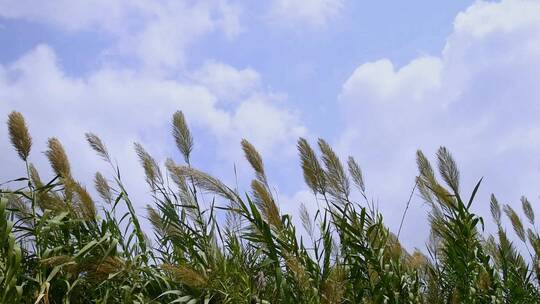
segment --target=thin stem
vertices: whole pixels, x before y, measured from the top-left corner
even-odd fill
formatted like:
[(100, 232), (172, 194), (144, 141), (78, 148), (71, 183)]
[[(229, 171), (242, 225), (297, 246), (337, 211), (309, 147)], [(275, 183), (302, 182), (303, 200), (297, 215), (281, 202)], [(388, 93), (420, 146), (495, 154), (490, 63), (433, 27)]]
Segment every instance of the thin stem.
[(398, 231), (397, 238), (399, 238), (402, 228), (406, 214), (409, 208), (412, 197), (415, 191), (418, 184), (418, 177), (416, 177), (414, 186), (411, 192), (404, 211), (401, 220), (400, 225)]

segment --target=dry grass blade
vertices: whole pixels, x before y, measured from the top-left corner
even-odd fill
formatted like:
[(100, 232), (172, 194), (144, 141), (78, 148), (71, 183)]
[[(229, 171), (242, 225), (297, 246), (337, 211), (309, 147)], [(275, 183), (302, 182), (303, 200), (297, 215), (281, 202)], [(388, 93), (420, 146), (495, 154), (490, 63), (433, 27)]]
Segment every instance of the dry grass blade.
[(304, 179), (306, 183), (314, 193), (319, 193), (323, 194), (326, 193), (326, 183), (325, 179), (324, 172), (314, 151), (309, 144), (306, 139), (300, 138), (297, 145), (299, 153), (301, 160), (301, 166), (303, 171)]
[(173, 116), (173, 120), (172, 124), (173, 128), (173, 136), (175, 140), (176, 144), (178, 148), (182, 154), (186, 163), (189, 163), (189, 159), (191, 152), (193, 148), (193, 139), (190, 131), (188, 127), (184, 116), (181, 111), (177, 111)]
[(8, 119), (8, 128), (11, 141), (12, 144), (15, 148), (21, 158), (25, 161), (27, 160), (31, 149), (32, 140), (25, 122), (23, 115), (18, 112), (14, 111), (9, 114)]
[(48, 149), (45, 153), (48, 158), (52, 168), (56, 174), (65, 179), (71, 178), (71, 173), (70, 164), (68, 158), (62, 145), (58, 139), (53, 137), (49, 139), (48, 144)]

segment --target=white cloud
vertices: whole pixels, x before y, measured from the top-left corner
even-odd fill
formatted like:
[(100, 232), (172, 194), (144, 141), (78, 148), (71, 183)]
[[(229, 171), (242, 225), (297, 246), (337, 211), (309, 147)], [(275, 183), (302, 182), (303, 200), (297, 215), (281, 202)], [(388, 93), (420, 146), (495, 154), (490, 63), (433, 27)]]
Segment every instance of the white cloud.
[(259, 89), (261, 81), (260, 75), (254, 70), (250, 68), (246, 68), (241, 70), (236, 69), (230, 66), (219, 62), (209, 61), (196, 71), (194, 73), (194, 79), (209, 89), (214, 94), (225, 101), (229, 102), (236, 101), (240, 98), (244, 97), (250, 92)]
[[(421, 148), (431, 157), (439, 145), (445, 145), (453, 151), (463, 174), (463, 184), (467, 194), (482, 175), (486, 177), (475, 207), (489, 221), (488, 193), (493, 191), (500, 196), (502, 201), (517, 203), (522, 193), (534, 199), (538, 196), (537, 185), (540, 178), (540, 126), (540, 88), (537, 84), (540, 67), (540, 1), (504, 0), (500, 2), (478, 1), (456, 17), (453, 32), (448, 38), (442, 54), (436, 57), (419, 57), (399, 69), (386, 59), (360, 65), (345, 83), (339, 100), (345, 117), (346, 130), (340, 140), (340, 151), (357, 156), (364, 168), (368, 187), (375, 193), (387, 222), (396, 230), (416, 173), (415, 162), (415, 150)], [(409, 245), (422, 246), (428, 233), (417, 233), (427, 228), (425, 209), (420, 207), (421, 199), (416, 197), (403, 234)]]
[(277, 24), (286, 24), (291, 25), (304, 24), (313, 27), (318, 27), (325, 26), (331, 19), (336, 17), (342, 10), (344, 5), (345, 0), (274, 0), (272, 3), (270, 13), (270, 18)]
[(120, 23), (134, 7), (135, 2), (116, 0), (110, 1), (105, 0), (89, 1), (68, 1), (62, 0), (42, 2), (43, 1), (25, 0), (18, 1), (0, 0), (0, 15), (7, 18), (25, 19), (31, 21), (36, 21), (44, 23), (50, 23), (70, 31), (88, 29), (95, 27), (109, 31), (121, 31)]
[[(278, 159), (291, 156), (297, 137), (304, 134), (305, 129), (297, 115), (282, 105), (272, 93), (257, 89), (245, 93), (245, 98), (228, 107), (222, 107), (217, 96), (203, 85), (160, 78), (131, 70), (102, 69), (83, 77), (68, 77), (58, 64), (54, 50), (42, 44), (12, 64), (0, 66), (0, 116), (4, 122), (10, 110), (20, 110), (27, 119), (34, 142), (32, 158), (40, 168), (46, 168), (46, 160), (41, 152), (46, 150), (46, 138), (56, 136), (63, 142), (72, 161), (75, 175), (83, 178), (83, 182), (90, 186), (94, 171), (102, 167), (100, 161), (88, 147), (84, 139), (84, 132), (92, 131), (101, 136), (119, 162), (122, 172), (129, 172), (124, 178), (135, 196), (142, 199), (139, 208), (145, 205), (146, 190), (139, 184), (144, 180), (132, 147), (134, 141), (140, 141), (160, 161), (172, 155), (177, 155), (169, 129), (171, 116), (176, 110), (182, 110), (196, 134), (210, 134), (199, 139), (209, 144), (203, 147), (196, 146), (197, 151), (206, 150), (207, 158), (225, 160), (227, 171), (214, 171), (224, 168), (203, 163), (202, 166), (219, 174), (232, 175), (232, 160), (241, 160), (240, 139), (244, 136), (253, 142), (266, 159)], [(6, 128), (1, 128), (0, 150), (9, 152), (0, 154), (0, 163), (4, 164), (2, 175), (4, 180), (22, 172), (22, 164), (16, 161), (16, 153), (8, 145)], [(233, 73), (242, 73), (227, 65), (227, 70)]]
[(225, 0), (213, 1), (198, 1), (194, 2), (185, 0), (151, 1), (147, 0), (129, 1), (124, 0), (104, 1), (66, 1), (62, 0), (46, 1), (14, 1), (0, 0), (0, 16), (8, 18), (21, 19), (55, 26), (67, 31), (102, 31), (112, 36), (116, 42), (106, 53), (110, 55), (133, 56), (141, 62), (144, 67), (154, 72), (165, 72), (182, 67), (185, 62), (187, 48), (203, 36), (213, 32), (221, 32), (230, 40), (239, 34), (242, 30), (239, 19), (241, 11), (240, 7)]

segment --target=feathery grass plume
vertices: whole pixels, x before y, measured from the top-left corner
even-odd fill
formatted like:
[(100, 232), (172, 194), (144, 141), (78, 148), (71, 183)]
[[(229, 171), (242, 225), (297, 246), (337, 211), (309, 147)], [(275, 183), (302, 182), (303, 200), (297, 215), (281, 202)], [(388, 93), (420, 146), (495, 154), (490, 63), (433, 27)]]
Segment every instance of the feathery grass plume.
[(187, 183), (186, 177), (181, 175), (175, 174), (175, 169), (176, 165), (173, 160), (169, 158), (165, 163), (168, 173), (173, 181), (177, 186), (179, 190), (178, 194), (183, 205), (190, 207), (184, 209), (187, 213), (193, 220), (197, 221), (199, 214), (197, 210), (197, 201), (195, 195), (191, 190)]
[(314, 230), (313, 229), (313, 225), (309, 212), (306, 207), (304, 203), (302, 203), (301, 202), (299, 214), (300, 212), (300, 218), (303, 226), (306, 231), (312, 238)]
[(202, 288), (206, 287), (208, 283), (208, 279), (202, 272), (198, 271), (187, 265), (175, 265), (165, 264), (161, 267), (174, 278), (179, 281), (183, 284), (189, 287), (194, 288)]
[(417, 179), (418, 187), (421, 194), (425, 201), (429, 202), (434, 206), (434, 199), (432, 189), (431, 191), (430, 186), (435, 179), (434, 172), (429, 161), (425, 156), (421, 150), (417, 150), (417, 156), (416, 160), (418, 169), (420, 174)]
[(415, 270), (421, 270), (427, 266), (429, 262), (427, 258), (420, 250), (416, 249), (415, 250), (412, 255), (411, 255), (407, 258), (407, 262), (408, 266)]
[(36, 188), (39, 188), (43, 186), (43, 182), (42, 182), (39, 174), (37, 170), (33, 164), (31, 162), (29, 165), (29, 172), (30, 178), (33, 184)]
[(490, 208), (492, 216), (496, 224), (499, 226), (501, 225), (501, 211), (500, 206), (494, 194), (491, 194), (490, 204)]
[(446, 183), (455, 193), (459, 193), (459, 172), (456, 164), (450, 152), (444, 147), (440, 147), (437, 153), (438, 163), (439, 170), (443, 179)]
[(53, 137), (48, 140), (48, 149), (45, 153), (53, 169), (56, 174), (64, 179), (67, 179), (71, 178), (71, 173), (70, 164), (68, 158), (62, 145), (57, 138)]
[(107, 149), (100, 138), (96, 135), (92, 133), (86, 133), (85, 135), (88, 143), (95, 152), (106, 161), (110, 162), (111, 160)]
[(312, 287), (310, 283), (310, 278), (305, 268), (301, 263), (297, 257), (289, 253), (285, 252), (283, 256), (285, 264), (292, 274), (295, 280), (299, 287), (303, 291), (310, 291)]
[(146, 180), (152, 189), (155, 189), (158, 185), (163, 183), (163, 179), (160, 168), (154, 158), (152, 158), (150, 154), (145, 150), (141, 144), (135, 142), (135, 150), (139, 158), (139, 160), (145, 172)]
[(247, 139), (242, 139), (241, 144), (245, 157), (255, 171), (258, 179), (266, 186), (268, 186), (266, 176), (262, 159), (260, 155), (253, 145), (246, 140)]
[(301, 166), (303, 171), (304, 179), (309, 188), (315, 193), (319, 193), (322, 194), (326, 193), (326, 180), (324, 172), (314, 151), (309, 144), (305, 138), (299, 138), (297, 145), (299, 153), (301, 160)]
[(332, 267), (328, 278), (325, 282), (323, 286), (321, 291), (322, 301), (323, 304), (336, 304), (343, 303), (347, 285), (347, 274), (344, 268), (337, 265)]
[(341, 162), (338, 157), (328, 143), (324, 139), (319, 139), (318, 142), (319, 147), (322, 153), (322, 158), (326, 168), (325, 174), (328, 185), (328, 189), (330, 194), (336, 198), (342, 200), (348, 200), (350, 192), (349, 185), (349, 181), (346, 174), (344, 170)]
[(148, 219), (158, 234), (162, 237), (166, 235), (165, 230), (165, 226), (162, 220), (162, 218), (158, 211), (156, 209), (149, 205), (147, 205), (146, 208), (148, 216)]
[(205, 190), (212, 193), (219, 195), (233, 202), (237, 202), (239, 199), (235, 192), (229, 188), (217, 179), (203, 172), (188, 166), (179, 166), (175, 164), (172, 160), (168, 160), (166, 163), (167, 168), (171, 174), (172, 178), (184, 178), (189, 177), (193, 179), (195, 186)]
[(31, 148), (32, 140), (25, 122), (23, 115), (19, 112), (14, 111), (9, 114), (8, 119), (8, 126), (11, 142), (14, 147), (23, 161), (27, 161)]
[(433, 170), (430, 163), (422, 152), (423, 151), (417, 150), (417, 165), (420, 173), (417, 179), (418, 188), (423, 199), (428, 202), (435, 207), (437, 201), (441, 203), (444, 208), (454, 208), (454, 202), (451, 197), (451, 194), (443, 187), (438, 183)]
[(110, 275), (114, 274), (118, 274), (120, 272), (124, 269), (126, 265), (124, 261), (119, 257), (115, 256), (107, 256), (102, 262), (98, 263), (93, 263), (89, 264), (86, 270), (88, 274), (89, 279), (93, 282), (100, 283), (108, 279)]
[(274, 200), (268, 191), (266, 186), (261, 182), (257, 180), (253, 180), (251, 185), (255, 202), (260, 209), (265, 218), (272, 227), (279, 229), (283, 226), (280, 218), (279, 211), (278, 207), (276, 205)]
[(540, 236), (530, 228), (528, 228), (527, 231), (527, 235), (528, 239), (532, 246), (534, 251), (537, 256), (540, 256)]
[(100, 172), (96, 172), (94, 180), (94, 185), (97, 192), (98, 192), (100, 196), (106, 203), (110, 204), (113, 202), (113, 198), (112, 191), (107, 181), (103, 175)]
[(534, 225), (535, 221), (535, 215), (531, 205), (528, 199), (524, 196), (521, 197), (522, 206), (524, 213), (531, 224), (532, 225)]
[(46, 190), (41, 189), (44, 185), (37, 170), (31, 162), (29, 165), (29, 171), (30, 179), (32, 183), (35, 188), (40, 190), (36, 192), (36, 197), (37, 203), (42, 210), (47, 209), (57, 211), (65, 211), (66, 204), (62, 200), (56, 193), (52, 193)]
[(181, 111), (174, 112), (172, 125), (173, 127), (173, 135), (177, 146), (184, 158), (185, 162), (189, 164), (189, 158), (193, 148), (193, 139), (190, 131), (188, 127), (184, 116)]
[(96, 216), (96, 211), (95, 204), (89, 193), (87, 191), (80, 183), (74, 181), (73, 186), (74, 192), (78, 199), (79, 203), (78, 207), (81, 213), (82, 218), (92, 220), (94, 220)]
[(356, 185), (361, 191), (363, 194), (365, 191), (365, 186), (363, 177), (362, 172), (360, 167), (353, 157), (349, 156), (348, 160), (348, 164), (349, 172), (353, 180), (353, 181)]
[(504, 211), (510, 220), (514, 230), (517, 236), (524, 242), (525, 242), (525, 232), (523, 224), (518, 215), (511, 206), (507, 205), (504, 206)]

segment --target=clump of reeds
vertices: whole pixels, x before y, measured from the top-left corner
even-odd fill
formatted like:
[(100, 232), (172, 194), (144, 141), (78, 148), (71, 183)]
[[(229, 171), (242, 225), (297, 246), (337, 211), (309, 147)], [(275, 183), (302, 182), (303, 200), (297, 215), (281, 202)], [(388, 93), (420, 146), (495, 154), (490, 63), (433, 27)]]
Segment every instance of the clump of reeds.
[[(300, 218), (308, 238), (294, 225), (293, 216), (282, 212), (265, 167), (262, 156), (250, 142), (242, 139), (240, 146), (254, 173), (250, 191), (243, 193), (209, 174), (197, 169), (191, 158), (194, 148), (194, 141), (183, 113), (177, 111), (172, 118), (172, 135), (185, 165), (168, 158), (163, 167), (140, 143), (135, 146), (153, 201), (144, 203), (153, 232), (144, 229), (128, 191), (123, 184), (120, 172), (104, 142), (96, 134), (86, 133), (89, 146), (112, 168), (109, 174), (97, 172), (93, 178), (98, 200), (76, 178), (60, 139), (50, 138), (46, 153), (54, 175), (44, 179), (29, 161), (32, 141), (23, 116), (15, 111), (7, 117), (10, 140), (18, 155), (27, 165), (27, 176), (12, 180), (14, 190), (0, 188), (0, 303), (375, 303), (540, 303), (540, 238), (535, 223), (533, 204), (525, 197), (521, 197), (521, 208), (527, 221), (522, 221), (519, 211), (508, 205), (501, 206), (495, 196), (491, 197), (490, 208), (497, 230), (496, 235), (485, 235), (483, 218), (471, 211), (481, 180), (467, 198), (462, 194), (458, 166), (447, 148), (438, 149), (436, 171), (421, 150), (417, 154), (418, 175), (415, 187), (430, 207), (431, 236), (426, 249), (408, 253), (371, 203), (360, 165), (350, 156), (345, 165), (327, 141), (317, 140), (317, 151), (302, 137), (297, 144), (303, 178), (319, 204), (319, 210), (310, 210), (303, 204), (298, 206)], [(503, 213), (508, 217), (519, 242), (524, 244), (526, 252), (523, 256), (503, 226)]]

